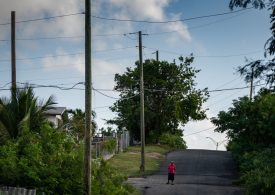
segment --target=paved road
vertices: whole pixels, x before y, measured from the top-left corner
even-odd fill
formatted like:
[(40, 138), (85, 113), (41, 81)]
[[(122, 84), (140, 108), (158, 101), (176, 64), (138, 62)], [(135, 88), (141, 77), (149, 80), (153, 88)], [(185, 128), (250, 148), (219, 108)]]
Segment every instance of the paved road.
[[(145, 195), (240, 195), (244, 194), (242, 189), (239, 188), (232, 185), (232, 182), (237, 179), (236, 175), (235, 166), (230, 152), (205, 150), (186, 150), (182, 151), (178, 151), (169, 153), (166, 158), (159, 171), (153, 175), (146, 178), (130, 178), (129, 182), (133, 184)], [(175, 161), (177, 168), (174, 185), (166, 184), (167, 180), (167, 166), (171, 160)]]

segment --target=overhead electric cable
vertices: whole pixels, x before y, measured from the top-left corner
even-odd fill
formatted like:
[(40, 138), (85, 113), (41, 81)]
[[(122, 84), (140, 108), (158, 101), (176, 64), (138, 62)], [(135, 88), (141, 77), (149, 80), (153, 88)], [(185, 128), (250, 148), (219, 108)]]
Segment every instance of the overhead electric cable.
[[(263, 52), (263, 50), (255, 50), (257, 51), (253, 51), (244, 53), (235, 54), (223, 55), (193, 55), (193, 57), (198, 58), (225, 58), (234, 57), (243, 56), (251, 54)], [(170, 54), (182, 56), (183, 54), (181, 53), (170, 51), (160, 49), (156, 48), (152, 48), (144, 46), (145, 50), (146, 48), (152, 50), (154, 50), (152, 51), (158, 50), (165, 53), (170, 53)]]
[(246, 8), (234, 11), (220, 13), (207, 15), (192, 17), (183, 19), (173, 20), (161, 21), (157, 21), (139, 20), (128, 19), (110, 18), (98, 16), (92, 16), (92, 17), (103, 20), (115, 21), (122, 22), (127, 22), (144, 23), (153, 23), (160, 24), (171, 23), (187, 21), (195, 20), (200, 19), (213, 17), (225, 15), (232, 14), (239, 12), (246, 11), (244, 10), (252, 9), (252, 7), (250, 8)]
[[(251, 86), (245, 86), (243, 87), (228, 88), (222, 89), (208, 90), (209, 93), (214, 92), (226, 91), (235, 90), (239, 90), (248, 88)], [(151, 89), (145, 88), (146, 91), (156, 92), (160, 92), (158, 91), (163, 92), (161, 91), (168, 92), (181, 92), (183, 91), (175, 90), (159, 89)], [(262, 86), (267, 84), (259, 84), (257, 85), (253, 85), (256, 86)]]
[[(250, 86), (246, 86), (244, 87), (240, 87), (232, 88), (220, 89), (210, 90), (207, 92), (214, 92), (225, 91), (234, 90), (243, 89), (250, 88)], [(256, 86), (262, 86), (267, 84), (259, 84), (257, 85), (253, 85)]]
[(206, 131), (210, 130), (216, 127), (214, 126), (212, 127), (198, 131), (185, 135), (184, 136), (184, 137), (196, 134)]
[(102, 50), (96, 50), (92, 53), (106, 52), (111, 51), (122, 50), (127, 49), (136, 48), (136, 46), (130, 46), (132, 47), (127, 47), (117, 48)]
[[(41, 18), (30, 19), (26, 20), (16, 21), (16, 23), (20, 23), (31, 22), (37, 21), (48, 20), (58, 18), (66, 17), (71, 16), (82, 15), (86, 14), (83, 12), (79, 12), (77, 13), (65, 14), (54, 16), (45, 17)], [(0, 24), (1, 25), (9, 25), (12, 23), (8, 22), (6, 23), (4, 23)]]
[[(78, 53), (61, 54), (56, 55), (42, 56), (35, 57), (25, 58), (17, 58), (16, 60), (20, 61), (23, 60), (32, 60), (45, 58), (60, 57), (65, 56), (80, 55), (84, 54), (84, 52), (80, 52)], [(5, 59), (1, 60), (0, 58), (0, 62), (8, 62), (11, 60)]]
[[(62, 54), (55, 55), (43, 56), (34, 57), (22, 58), (17, 58), (16, 60), (20, 61), (23, 60), (32, 60), (46, 58), (58, 57), (67, 56), (78, 55), (82, 55), (86, 53), (82, 52), (78, 52), (80, 53), (76, 53)], [(133, 48), (137, 48), (134, 46), (130, 47), (116, 48), (111, 49), (101, 50), (96, 50), (92, 53), (106, 52), (111, 51), (121, 50)], [(7, 59), (0, 59), (0, 62), (8, 62), (11, 60)]]
[(107, 94), (101, 92), (101, 91), (94, 88), (93, 89), (93, 90), (106, 97), (113, 99), (117, 99), (121, 100), (126, 99), (130, 99), (136, 97), (138, 95), (140, 94), (138, 94), (134, 95), (130, 97), (124, 98), (119, 98), (107, 95)]

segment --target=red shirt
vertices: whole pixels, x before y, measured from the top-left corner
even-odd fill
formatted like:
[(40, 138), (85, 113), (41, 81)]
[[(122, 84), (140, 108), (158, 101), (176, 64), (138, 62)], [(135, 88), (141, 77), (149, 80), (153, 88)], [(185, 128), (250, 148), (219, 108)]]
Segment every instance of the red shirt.
[(168, 172), (171, 173), (175, 173), (176, 169), (176, 167), (174, 163), (170, 163), (168, 167)]

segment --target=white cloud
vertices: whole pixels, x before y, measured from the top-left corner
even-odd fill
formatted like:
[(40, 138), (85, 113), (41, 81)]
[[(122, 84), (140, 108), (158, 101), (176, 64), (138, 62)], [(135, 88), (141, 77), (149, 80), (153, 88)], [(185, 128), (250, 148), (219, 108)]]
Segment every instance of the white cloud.
[[(49, 16), (53, 16), (65, 14), (77, 13), (83, 10), (83, 1), (67, 0), (65, 4), (64, 1), (58, 0), (59, 1), (53, 0), (21, 0), (20, 3), (16, 0), (2, 0), (0, 3), (0, 14), (1, 22), (9, 22), (11, 15), (11, 11), (16, 11), (16, 21), (28, 20), (29, 19), (41, 18)], [(32, 36), (37, 34), (48, 35), (57, 35), (61, 36), (68, 35), (78, 35), (83, 32), (84, 27), (83, 25), (84, 23), (83, 16), (73, 16), (69, 17), (65, 17), (61, 19), (58, 19), (46, 21), (39, 21), (24, 23), (19, 23), (16, 25), (17, 31), (19, 31), (21, 36), (26, 36), (24, 37)]]
[(168, 5), (171, 0), (130, 0), (132, 1), (126, 0), (110, 0), (111, 3), (116, 6), (120, 8), (129, 15), (133, 15), (133, 16), (141, 18), (150, 19), (158, 21), (165, 19), (165, 17), (164, 8)]
[[(122, 66), (122, 64), (130, 64), (131, 62), (127, 60), (121, 61), (120, 60), (117, 64), (115, 61), (107, 61), (100, 59), (95, 59), (93, 64), (94, 66), (93, 68), (94, 78), (93, 82), (95, 87), (98, 88), (113, 89), (115, 84), (114, 79), (115, 73), (123, 73), (125, 70), (125, 66)], [(117, 96), (117, 93), (114, 94)]]
[[(105, 2), (104, 5), (108, 5), (109, 9), (106, 7), (108, 17), (124, 19), (142, 20), (157, 21), (176, 20), (180, 19), (181, 15), (177, 13), (167, 13), (166, 8), (171, 4), (173, 0), (130, 0), (132, 1), (126, 0), (112, 0), (106, 1), (106, 0), (101, 3)], [(149, 27), (157, 31), (178, 31), (177, 33), (173, 33), (169, 38), (174, 37), (174, 39), (181, 39), (187, 41), (191, 41), (191, 35), (188, 30), (187, 25), (182, 22), (177, 22), (173, 23), (163, 24), (158, 24), (152, 25)], [(95, 28), (108, 30), (108, 29), (115, 33), (117, 32), (117, 27), (124, 30), (124, 33), (129, 32), (136, 26), (141, 30), (145, 28), (145, 32), (147, 29), (143, 23), (137, 23), (123, 22), (123, 23), (103, 21), (104, 22), (95, 24), (100, 26)], [(105, 28), (110, 25), (113, 27), (111, 28)], [(97, 7), (103, 8), (103, 5)], [(98, 11), (97, 14), (101, 14)]]
[(83, 56), (85, 55), (68, 55), (68, 53), (61, 48), (58, 48), (55, 54), (58, 56), (54, 57), (44, 58), (42, 61), (43, 66), (46, 71), (50, 71), (67, 70), (70, 68), (76, 69), (79, 73), (80, 72), (83, 76), (85, 71), (85, 66), (83, 60)]

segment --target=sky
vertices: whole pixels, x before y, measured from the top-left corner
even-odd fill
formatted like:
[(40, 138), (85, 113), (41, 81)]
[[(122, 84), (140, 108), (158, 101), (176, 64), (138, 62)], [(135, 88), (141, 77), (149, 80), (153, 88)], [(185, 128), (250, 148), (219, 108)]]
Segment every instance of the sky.
[[(176, 20), (230, 12), (229, 1), (213, 0), (120, 0), (92, 0), (92, 85), (102, 93), (92, 91), (92, 107), (96, 114), (96, 121), (99, 127), (106, 127), (105, 119), (113, 119), (117, 115), (111, 112), (108, 107), (112, 105), (120, 95), (112, 90), (115, 84), (113, 76), (117, 73), (122, 74), (129, 67), (134, 67), (135, 62), (138, 58), (138, 41), (136, 32), (140, 31), (148, 35), (143, 35), (143, 59), (155, 59), (154, 51), (159, 50), (159, 59), (171, 62), (181, 56), (194, 55), (195, 60), (192, 66), (201, 70), (196, 77), (197, 89), (207, 88), (211, 90), (243, 87), (248, 86), (236, 71), (237, 67), (245, 64), (246, 59), (250, 60), (263, 58), (265, 41), (271, 36), (268, 11), (251, 9), (217, 16), (176, 22), (156, 23), (132, 22), (134, 21), (153, 21), (158, 22)], [(77, 83), (84, 82), (85, 65), (84, 52), (84, 0), (0, 0), (0, 96), (8, 97), (11, 78), (10, 25), (11, 11), (16, 11), (16, 38), (17, 78), (18, 85), (23, 82), (41, 86), (34, 89), (35, 93), (40, 99), (47, 99), (50, 95), (54, 95), (58, 106), (64, 106), (70, 109), (80, 108), (84, 110), (85, 97), (84, 96), (83, 85)], [(249, 94), (249, 88), (245, 89), (217, 92), (211, 92), (208, 100), (203, 106), (207, 111), (207, 119), (200, 121), (191, 121), (184, 126), (184, 138), (189, 149), (216, 149), (216, 142), (223, 142), (218, 149), (225, 151), (226, 135), (214, 132), (214, 126), (209, 119), (216, 116), (219, 111), (228, 109), (232, 104), (232, 100)], [(79, 89), (62, 90), (52, 87), (41, 87), (51, 85), (69, 88), (74, 87)], [(133, 21), (120, 21), (108, 20), (99, 18), (111, 18)], [(63, 16), (46, 19), (54, 16)]]

